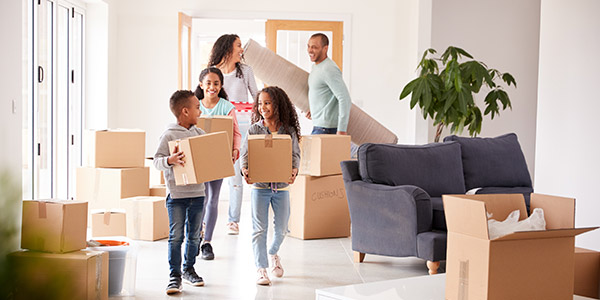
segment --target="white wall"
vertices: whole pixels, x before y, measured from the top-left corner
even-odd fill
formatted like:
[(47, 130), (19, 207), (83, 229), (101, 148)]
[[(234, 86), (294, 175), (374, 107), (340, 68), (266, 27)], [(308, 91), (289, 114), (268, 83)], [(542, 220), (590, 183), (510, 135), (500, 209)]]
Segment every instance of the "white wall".
[(85, 55), (86, 59), (85, 70), (85, 82), (84, 128), (91, 129), (103, 129), (107, 127), (108, 119), (108, 108), (107, 104), (108, 94), (108, 5), (103, 2), (93, 2), (86, 5), (86, 17), (85, 36), (86, 40)]
[[(513, 75), (517, 83), (518, 89), (510, 87), (507, 91), (511, 99), (513, 109), (504, 111), (492, 121), (488, 116), (484, 118), (480, 137), (492, 137), (511, 132), (517, 134), (532, 176), (535, 164), (536, 115), (540, 8), (540, 0), (523, 1), (515, 0), (496, 1), (492, 0), (432, 0), (431, 45), (441, 55), (450, 44), (464, 49), (476, 59), (485, 62), (488, 66)], [(480, 107), (484, 107), (483, 101), (485, 94), (483, 90), (475, 99)], [(429, 141), (433, 140), (435, 130), (429, 129)], [(447, 128), (441, 137), (451, 134)], [(467, 130), (462, 135), (469, 135)]]
[[(25, 19), (24, 14), (24, 2), (20, 0), (2, 0), (0, 4), (0, 39), (3, 45), (0, 57), (0, 106), (0, 158), (0, 172), (8, 171), (16, 188), (20, 190), (21, 182), (22, 155), (21, 153), (22, 133), (21, 129), (22, 121), (24, 93), (24, 69), (27, 63), (23, 50), (24, 35), (23, 24)], [(21, 206), (20, 202), (12, 206), (16, 223), (20, 224)], [(5, 241), (1, 243), (10, 242), (12, 248), (19, 248), (15, 240)], [(8, 208), (7, 203), (0, 203), (0, 207)], [(5, 196), (7, 191), (0, 191)]]
[[(597, 15), (600, 10), (600, 2), (595, 0), (576, 0), (567, 2), (559, 0), (543, 0), (541, 7), (540, 60), (539, 77), (539, 95), (537, 127), (535, 186), (538, 192), (576, 198), (576, 225), (582, 227), (600, 225), (600, 199), (598, 188), (600, 181), (600, 167), (598, 123), (598, 113), (600, 109), (600, 100), (596, 88), (600, 80), (600, 57), (600, 20)], [(597, 230), (577, 237), (576, 245), (600, 251), (600, 231)]]
[(271, 1), (267, 0), (247, 1), (236, 0), (224, 2), (204, 1), (150, 1), (132, 0), (128, 1), (106, 1), (109, 5), (109, 58), (108, 127), (142, 128), (147, 131), (147, 155), (153, 155), (160, 135), (166, 126), (173, 118), (168, 108), (168, 99), (177, 87), (177, 12), (182, 11), (191, 14), (210, 14), (211, 10), (222, 16), (230, 12), (235, 16), (242, 12), (268, 14), (273, 18), (290, 13), (310, 16), (332, 14), (350, 14), (352, 20), (351, 37), (352, 41), (350, 65), (351, 75), (348, 85), (354, 102), (378, 120), (398, 134), (400, 142), (414, 143), (414, 113), (408, 109), (408, 103), (399, 103), (398, 97), (404, 84), (414, 77), (414, 72), (417, 61), (417, 30), (418, 0), (402, 1), (375, 0), (368, 3), (359, 0), (347, 1), (338, 0), (334, 1), (309, 0), (305, 1)]

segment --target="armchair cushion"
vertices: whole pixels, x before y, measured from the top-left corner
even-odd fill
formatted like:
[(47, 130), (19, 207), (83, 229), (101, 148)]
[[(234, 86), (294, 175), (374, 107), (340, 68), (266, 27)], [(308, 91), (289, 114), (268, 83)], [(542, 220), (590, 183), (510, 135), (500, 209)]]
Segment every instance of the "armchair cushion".
[(368, 143), (360, 146), (358, 152), (359, 172), (362, 179), (366, 182), (393, 186), (406, 185), (412, 185), (420, 187), (432, 197), (439, 197), (443, 194), (460, 194), (465, 193), (465, 189), (460, 143), (436, 143), (424, 145), (408, 145), (374, 144)]
[(482, 187), (532, 187), (531, 179), (524, 156), (515, 133), (511, 133), (492, 138), (479, 138), (461, 137), (454, 135), (445, 138), (443, 142), (455, 141), (461, 145), (462, 155), (462, 160), (466, 190)]

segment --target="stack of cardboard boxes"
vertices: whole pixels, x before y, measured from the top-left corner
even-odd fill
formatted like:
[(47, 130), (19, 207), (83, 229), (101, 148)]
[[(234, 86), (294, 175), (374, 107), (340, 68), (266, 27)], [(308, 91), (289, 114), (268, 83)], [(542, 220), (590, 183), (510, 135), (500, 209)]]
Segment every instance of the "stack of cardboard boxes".
[(109, 259), (108, 252), (81, 250), (87, 248), (86, 239), (88, 203), (62, 200), (25, 200), (23, 204), (21, 248), (30, 250), (16, 252), (9, 254), (9, 259), (13, 267), (15, 288), (15, 299), (108, 299), (108, 275)]
[[(130, 238), (152, 241), (168, 237), (168, 217), (164, 196), (150, 196), (150, 168), (145, 165), (145, 132), (138, 130), (86, 130), (83, 137), (84, 149), (84, 166), (76, 169), (76, 200), (81, 201), (88, 201), (91, 215), (92, 236), (121, 236), (126, 235)], [(140, 228), (149, 224), (153, 224), (149, 230)], [(157, 187), (155, 193), (160, 194), (161, 188)]]
[(299, 174), (290, 191), (291, 212), (289, 224), (290, 236), (303, 239), (327, 238), (336, 237), (346, 237), (350, 235), (350, 220), (347, 201), (339, 162), (350, 159), (350, 136), (338, 135), (310, 135), (302, 137), (301, 146), (301, 160)]

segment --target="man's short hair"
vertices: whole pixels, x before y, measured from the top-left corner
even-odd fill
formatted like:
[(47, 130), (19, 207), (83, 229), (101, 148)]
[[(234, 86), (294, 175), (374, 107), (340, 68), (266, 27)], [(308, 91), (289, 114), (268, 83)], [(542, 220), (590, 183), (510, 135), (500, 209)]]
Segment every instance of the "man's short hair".
[(195, 94), (192, 91), (188, 90), (179, 90), (174, 93), (173, 94), (170, 99), (170, 108), (175, 117), (179, 117), (180, 114), (183, 108), (188, 106), (189, 104), (189, 98)]
[(329, 40), (327, 36), (325, 34), (321, 33), (316, 33), (311, 36), (311, 39), (319, 37), (321, 40), (322, 47), (323, 46), (328, 46), (329, 44)]

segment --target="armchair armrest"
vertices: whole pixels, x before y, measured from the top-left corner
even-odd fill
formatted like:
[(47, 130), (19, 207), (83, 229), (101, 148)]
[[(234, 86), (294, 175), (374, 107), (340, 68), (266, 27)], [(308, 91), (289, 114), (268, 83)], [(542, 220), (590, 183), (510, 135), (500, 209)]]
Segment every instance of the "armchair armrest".
[(431, 230), (432, 218), (432, 209), (429, 195), (419, 187), (407, 185), (401, 186), (391, 186), (368, 183), (361, 180), (351, 180), (356, 178), (352, 173), (353, 163), (342, 162), (342, 169), (351, 218), (352, 234), (352, 247), (354, 251), (366, 253), (393, 256), (417, 256), (417, 233)]
[(339, 162), (342, 170), (343, 180), (346, 181), (352, 181), (361, 180), (361, 177), (359, 171), (359, 166), (358, 161), (354, 160), (349, 160), (345, 161)]

